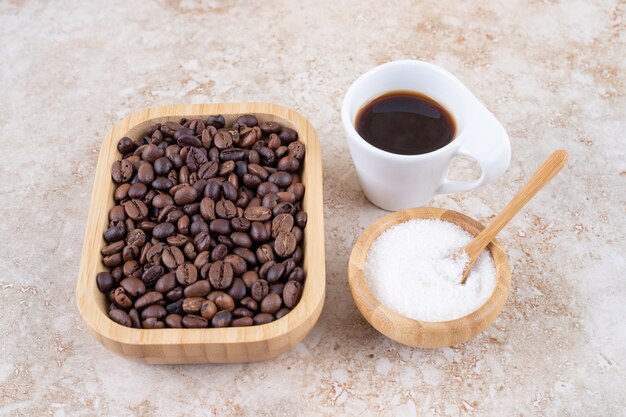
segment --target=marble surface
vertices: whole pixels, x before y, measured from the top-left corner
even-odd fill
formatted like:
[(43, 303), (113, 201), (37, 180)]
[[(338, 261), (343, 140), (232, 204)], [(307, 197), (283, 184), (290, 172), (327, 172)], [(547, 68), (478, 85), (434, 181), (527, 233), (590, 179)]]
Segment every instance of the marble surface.
[[(625, 416), (626, 332), (625, 230), (626, 192), (625, 1), (582, 0), (429, 2), (417, 1), (224, 1), (164, 0), (152, 2), (11, 0), (0, 3), (0, 201), (0, 343), (0, 415), (114, 415), (118, 416), (223, 415), (278, 416), (312, 415), (459, 416)], [(327, 271), (327, 304), (315, 329), (292, 351), (265, 363), (191, 366), (145, 366), (114, 355), (88, 335), (75, 307), (74, 291), (97, 154), (102, 138), (115, 121), (134, 110), (164, 104), (255, 100), (281, 103), (304, 113), (318, 129), (323, 144)], [(431, 205), (458, 210), (487, 222), (551, 151), (563, 147), (571, 153), (567, 168), (499, 235), (510, 256), (513, 278), (510, 299), (494, 325), (470, 342), (451, 348), (430, 351), (407, 348), (385, 339), (366, 323), (354, 306), (347, 286), (347, 262), (353, 243), (361, 231), (384, 212), (368, 203), (361, 193), (341, 129), (339, 107), (346, 88), (361, 73), (378, 64), (405, 57), (431, 61), (453, 72), (495, 113), (510, 133), (513, 154), (510, 168), (498, 182), (465, 194), (437, 196)], [(471, 161), (459, 160), (451, 170), (457, 178), (469, 178), (477, 172)]]

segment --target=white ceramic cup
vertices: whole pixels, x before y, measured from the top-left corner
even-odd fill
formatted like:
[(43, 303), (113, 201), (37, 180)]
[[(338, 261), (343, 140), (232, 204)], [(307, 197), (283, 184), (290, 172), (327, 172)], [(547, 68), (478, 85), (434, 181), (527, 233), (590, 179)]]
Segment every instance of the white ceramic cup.
[[(350, 151), (360, 183), (366, 197), (374, 204), (386, 210), (393, 211), (424, 205), (428, 203), (434, 195), (471, 190), (496, 179), (504, 173), (510, 162), (510, 141), (504, 128), (493, 115), (456, 77), (438, 66), (426, 62), (410, 60), (399, 60), (378, 66), (359, 77), (348, 89), (342, 104), (342, 121)], [(375, 147), (364, 140), (355, 130), (355, 120), (359, 109), (381, 95), (395, 91), (413, 91), (428, 96), (440, 104), (453, 116), (456, 126), (455, 138), (444, 147), (425, 154), (413, 155), (394, 154)], [(473, 182), (453, 181), (446, 178), (447, 169), (453, 158), (458, 155), (467, 156), (477, 161), (482, 170), (481, 177)]]

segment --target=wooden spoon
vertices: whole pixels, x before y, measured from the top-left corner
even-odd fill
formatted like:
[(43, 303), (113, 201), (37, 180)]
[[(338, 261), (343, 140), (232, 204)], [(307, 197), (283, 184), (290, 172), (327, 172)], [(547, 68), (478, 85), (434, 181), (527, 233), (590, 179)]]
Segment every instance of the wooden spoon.
[(464, 251), (469, 257), (469, 261), (463, 270), (462, 277), (460, 284), (464, 284), (470, 271), (476, 260), (485, 247), (489, 244), (502, 229), (536, 194), (543, 187), (557, 174), (566, 163), (568, 155), (566, 151), (562, 150), (558, 150), (551, 154), (530, 179), (514, 196), (504, 209), (494, 218), (488, 226), (463, 248), (452, 254), (453, 258), (460, 256)]

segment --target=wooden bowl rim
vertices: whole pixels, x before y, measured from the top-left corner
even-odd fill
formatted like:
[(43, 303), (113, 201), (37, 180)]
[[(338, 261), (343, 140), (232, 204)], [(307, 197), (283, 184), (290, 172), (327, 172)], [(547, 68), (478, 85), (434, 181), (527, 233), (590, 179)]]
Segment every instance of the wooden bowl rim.
[[(391, 227), (404, 222), (417, 219), (438, 219), (451, 222), (460, 226), (473, 235), (477, 234), (485, 228), (481, 223), (459, 212), (447, 209), (431, 207), (418, 207), (390, 213), (378, 219), (363, 231), (355, 243), (349, 261), (349, 284), (354, 301), (366, 321), (384, 335), (401, 343), (419, 347), (439, 347), (426, 344), (416, 344), (409, 342), (410, 337), (393, 333), (378, 321), (382, 317), (403, 329), (411, 329), (425, 335), (442, 335), (446, 333), (454, 332), (451, 343), (446, 345), (453, 345), (470, 339), (490, 324), (500, 312), (506, 301), (510, 285), (511, 273), (508, 258), (499, 241), (495, 239), (487, 246), (496, 267), (496, 283), (494, 291), (486, 302), (481, 307), (465, 316), (452, 320), (437, 322), (417, 320), (403, 316), (385, 305), (371, 292), (364, 275), (364, 264), (372, 243), (385, 231)], [(459, 331), (459, 326), (466, 327), (473, 324), (478, 330), (468, 337)]]
[[(205, 104), (179, 104), (150, 107), (136, 111), (116, 122), (107, 134), (100, 148), (89, 211), (76, 289), (76, 301), (80, 316), (92, 332), (108, 340), (127, 345), (204, 345), (211, 344), (222, 345), (264, 342), (282, 338), (300, 328), (307, 326), (313, 327), (322, 310), (325, 296), (325, 272), (321, 151), (317, 132), (308, 119), (290, 108), (270, 102), (229, 102)], [(167, 118), (173, 120), (182, 117), (207, 116), (220, 113), (226, 117), (247, 114), (261, 115), (279, 119), (285, 124), (296, 129), (306, 146), (304, 169), (302, 175), (307, 190), (304, 199), (304, 207), (308, 213), (307, 231), (315, 229), (315, 233), (304, 233), (305, 271), (307, 275), (301, 299), (297, 306), (282, 318), (263, 325), (240, 327), (194, 329), (190, 328), (139, 329), (122, 326), (111, 320), (100, 307), (95, 297), (102, 296), (95, 284), (95, 273), (105, 270), (100, 261), (100, 249), (104, 242), (101, 237), (104, 226), (98, 225), (94, 212), (95, 207), (112, 199), (112, 195), (99, 195), (100, 190), (98, 186), (104, 174), (110, 181), (110, 146), (115, 147), (118, 139), (140, 125), (154, 120)], [(90, 228), (94, 223), (100, 238), (92, 236)], [(94, 254), (92, 262), (88, 261), (88, 253)], [(315, 161), (315, 166), (310, 165), (311, 158)], [(94, 253), (93, 240), (98, 249)], [(307, 261), (314, 254), (316, 259)], [(95, 270), (92, 275), (87, 272)], [(310, 157), (317, 154), (317, 158)]]

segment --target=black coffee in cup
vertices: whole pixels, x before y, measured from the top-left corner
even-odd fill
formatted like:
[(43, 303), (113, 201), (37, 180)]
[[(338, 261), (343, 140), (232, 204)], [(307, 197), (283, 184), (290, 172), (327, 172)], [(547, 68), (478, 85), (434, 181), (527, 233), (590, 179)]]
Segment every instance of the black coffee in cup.
[(355, 125), (357, 132), (365, 141), (382, 150), (396, 154), (409, 155), (425, 154), (441, 148), (450, 143), (454, 138), (456, 131), (456, 126), (452, 115), (442, 106), (429, 97), (412, 91), (392, 91), (376, 98), (361, 108), (357, 113)]

